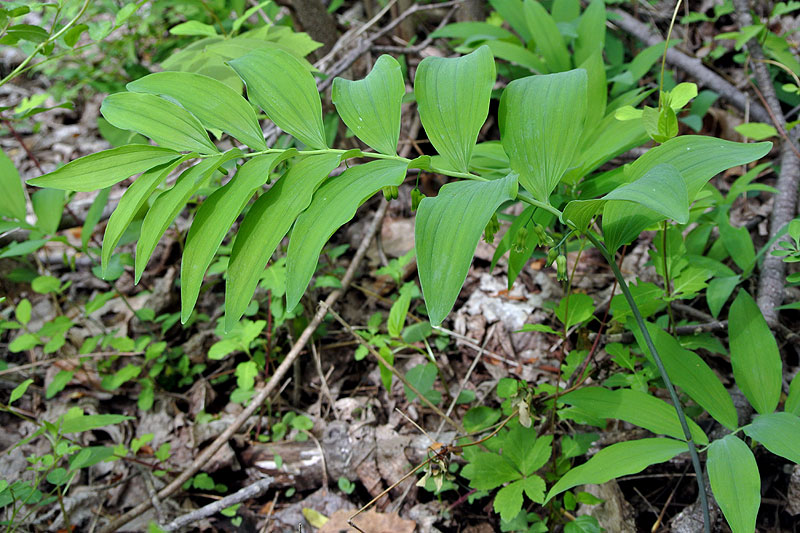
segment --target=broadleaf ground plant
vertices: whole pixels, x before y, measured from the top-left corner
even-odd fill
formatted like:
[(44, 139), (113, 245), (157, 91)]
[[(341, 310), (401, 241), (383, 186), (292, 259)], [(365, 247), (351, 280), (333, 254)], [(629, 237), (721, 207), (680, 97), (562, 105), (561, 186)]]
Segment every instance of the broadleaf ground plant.
[[(340, 119), (370, 150), (331, 147), (313, 74), (306, 62), (279, 47), (258, 49), (226, 61), (246, 88), (247, 98), (215, 78), (185, 71), (150, 74), (105, 99), (101, 112), (110, 125), (145, 136), (158, 145), (132, 144), (80, 158), (28, 184), (77, 192), (105, 188), (138, 174), (108, 223), (103, 243), (102, 270), (110, 271), (115, 246), (138, 211), (146, 210), (136, 247), (135, 276), (138, 282), (159, 240), (186, 205), (213, 183), (226, 183), (211, 193), (195, 214), (185, 242), (180, 272), (181, 322), (191, 321), (206, 273), (230, 229), (242, 214), (226, 267), (224, 334), (231, 342), (212, 352), (220, 359), (236, 348), (247, 351), (263, 325), (242, 319), (270, 258), (287, 235), (289, 240), (278, 297), (287, 312), (295, 311), (315, 274), (325, 244), (373, 194), (393, 197), (411, 169), (455, 178), (433, 196), (416, 199), (415, 248), (424, 308), (431, 329), (440, 327), (456, 303), (481, 237), (491, 241), (502, 217), (517, 203), (525, 204), (496, 250), (523, 264), (536, 252), (569, 286), (575, 271), (567, 272), (566, 252), (594, 248), (607, 262), (622, 293), (610, 301), (610, 313), (637, 340), (637, 354), (620, 345), (608, 349), (624, 372), (614, 381), (580, 389), (587, 355), (576, 349), (563, 367), (579, 384), (530, 390), (524, 382), (501, 383), (505, 420), (489, 434), (484, 451), (465, 439), (463, 477), (484, 496), (495, 490), (493, 508), (506, 526), (545, 531), (553, 516), (527, 516), (525, 501), (546, 505), (558, 497), (566, 509), (580, 497), (569, 490), (635, 473), (688, 451), (696, 476), (706, 532), (711, 530), (704, 474), (732, 532), (753, 531), (760, 501), (760, 479), (755, 458), (743, 435), (792, 462), (800, 459), (791, 444), (800, 438), (798, 387), (794, 387), (780, 412), (782, 364), (774, 337), (751, 296), (741, 287), (728, 311), (730, 359), (736, 384), (758, 416), (741, 425), (730, 394), (708, 365), (677, 337), (675, 320), (648, 321), (674, 301), (693, 298), (705, 288), (710, 309), (716, 318), (739, 285), (752, 274), (758, 256), (750, 239), (729, 225), (728, 211), (735, 196), (753, 190), (745, 176), (725, 199), (708, 182), (721, 172), (757, 161), (771, 150), (770, 142), (737, 143), (705, 136), (679, 135), (677, 114), (698, 95), (697, 86), (683, 83), (657, 93), (657, 107), (637, 108), (650, 93), (633, 87), (665, 51), (663, 45), (618, 68), (611, 80), (603, 62), (606, 14), (602, 0), (571, 16), (528, 0), (491, 2), (522, 39), (496, 26), (478, 38), (466, 37), (463, 26), (445, 26), (438, 35), (461, 40), (464, 56), (425, 58), (416, 69), (412, 88), (420, 121), (435, 152), (414, 160), (397, 154), (405, 83), (400, 62), (388, 55), (380, 56), (364, 80), (334, 80), (332, 100)], [(570, 460), (586, 451), (591, 440), (562, 440), (559, 454), (551, 435), (537, 435), (533, 421), (545, 429), (559, 418), (597, 425), (614, 418), (643, 428), (658, 436), (612, 444), (574, 468)], [(627, 283), (616, 255), (645, 231), (657, 230), (652, 258), (664, 286)], [(516, 71), (498, 99), (499, 142), (476, 144), (491, 109), (498, 59), (511, 61), (536, 73)], [(564, 330), (539, 329), (566, 338), (570, 329), (594, 319), (592, 298), (568, 291), (554, 311)], [(423, 367), (408, 377), (406, 395), (433, 404), (435, 368)], [(408, 288), (391, 308), (388, 329), (395, 342), (406, 335), (405, 318), (415, 294)], [(391, 385), (391, 342), (375, 330), (361, 336), (377, 347), (385, 386)], [(657, 144), (629, 165), (592, 175), (606, 162), (649, 139)], [(266, 145), (255, 107), (295, 141), (291, 146)], [(704, 412), (732, 433), (713, 440), (690, 416)], [(424, 479), (443, 491), (447, 472), (435, 456)], [(472, 428), (487, 433), (500, 416), (476, 410)], [(243, 398), (253, 386), (254, 362), (237, 371)], [(208, 134), (219, 130), (240, 144), (222, 152)], [(720, 223), (717, 247), (707, 245), (714, 222)], [(670, 402), (651, 394), (653, 386), (666, 388)], [(730, 255), (739, 273), (721, 262)], [(177, 168), (180, 173), (172, 185), (165, 182)], [(707, 450), (705, 469), (699, 455)]]

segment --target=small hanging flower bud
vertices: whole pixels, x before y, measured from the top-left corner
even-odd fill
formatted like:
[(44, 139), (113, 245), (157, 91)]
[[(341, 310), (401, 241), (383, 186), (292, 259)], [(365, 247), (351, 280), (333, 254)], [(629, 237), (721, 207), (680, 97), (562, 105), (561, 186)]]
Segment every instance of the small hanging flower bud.
[(487, 224), (484, 233), (484, 241), (490, 244), (493, 243), (495, 234), (499, 231), (500, 225), (496, 214), (493, 214), (491, 219)]
[(565, 281), (567, 280), (567, 263), (566, 256), (562, 254), (559, 254), (556, 259), (557, 273), (557, 279)]
[(513, 245), (515, 253), (521, 253), (525, 251), (528, 234), (528, 230), (526, 226), (522, 226), (516, 233), (515, 240)]
[(390, 186), (382, 188), (382, 191), (384, 196), (387, 201), (390, 201), (398, 198), (399, 191), (397, 186)]
[(550, 266), (555, 261), (557, 256), (558, 256), (558, 249), (556, 248), (551, 248), (548, 253), (545, 266), (546, 267)]
[(425, 196), (416, 186), (411, 192), (411, 208), (412, 212), (416, 211), (421, 201)]
[(534, 231), (536, 234), (540, 242), (544, 243), (548, 238), (548, 236), (546, 232), (544, 227), (540, 224), (535, 224), (534, 227)]

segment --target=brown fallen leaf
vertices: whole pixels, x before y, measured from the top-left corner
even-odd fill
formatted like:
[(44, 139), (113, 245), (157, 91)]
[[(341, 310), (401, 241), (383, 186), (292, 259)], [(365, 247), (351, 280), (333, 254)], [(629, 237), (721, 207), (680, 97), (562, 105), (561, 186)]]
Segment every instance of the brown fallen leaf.
[[(370, 510), (361, 514), (355, 519), (355, 523), (366, 533), (412, 533), (416, 528), (416, 522), (400, 518), (397, 513), (385, 514)], [(348, 518), (353, 515), (353, 510), (340, 510), (335, 512), (319, 531), (319, 533), (352, 533), (357, 531), (353, 528), (348, 525)]]

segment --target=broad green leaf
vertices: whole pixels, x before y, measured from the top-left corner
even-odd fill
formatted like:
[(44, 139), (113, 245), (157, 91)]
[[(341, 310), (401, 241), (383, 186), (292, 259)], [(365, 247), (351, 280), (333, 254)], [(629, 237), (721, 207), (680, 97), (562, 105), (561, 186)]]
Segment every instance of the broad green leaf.
[[(675, 408), (666, 402), (653, 396), (639, 391), (627, 389), (610, 390), (602, 387), (585, 387), (559, 397), (559, 401), (578, 407), (598, 418), (610, 418), (622, 420), (646, 429), (656, 434), (669, 436), (681, 440), (685, 439)], [(690, 418), (688, 422), (693, 440), (702, 445), (708, 444), (708, 439), (702, 429)]]
[(218, 35), (214, 27), (196, 20), (190, 20), (170, 28), (169, 33), (173, 35), (203, 36), (210, 37), (214, 37)]
[(523, 9), (523, 5), (521, 0), (490, 0), (491, 7), (497, 11), (508, 24), (519, 34), (522, 39), (526, 43), (531, 40), (532, 36), (528, 27)]
[(123, 194), (116, 208), (111, 215), (107, 223), (102, 243), (101, 260), (102, 269), (105, 270), (108, 266), (113, 252), (130, 223), (158, 186), (179, 164), (197, 155), (192, 153), (180, 157), (170, 163), (163, 164), (150, 169), (140, 175), (128, 188)]
[(124, 92), (108, 96), (101, 105), (101, 113), (108, 122), (118, 128), (135, 131), (151, 139), (161, 146), (181, 151), (195, 151), (201, 154), (214, 154), (219, 151), (210, 140), (206, 131), (198, 119), (184, 108), (161, 97), (150, 94)]
[(84, 415), (82, 413), (76, 416), (69, 416), (69, 412), (64, 418), (61, 427), (61, 434), (77, 433), (99, 428), (119, 423), (128, 420), (133, 420), (134, 418), (129, 416), (110, 414)]
[[(687, 394), (721, 424), (730, 429), (736, 429), (738, 420), (737, 413), (729, 394), (711, 368), (695, 353), (683, 348), (676, 339), (654, 324), (647, 324), (648, 330), (657, 349), (668, 374), (675, 385), (682, 388)], [(638, 328), (629, 318), (628, 325), (633, 332), (640, 347), (649, 359), (653, 359)]]
[(606, 247), (613, 254), (622, 245), (630, 242), (638, 236), (644, 228), (649, 227), (655, 223), (664, 219), (664, 216), (650, 209), (629, 201), (607, 202), (603, 209), (603, 235)]
[(753, 422), (743, 428), (745, 434), (762, 444), (771, 452), (794, 462), (800, 465), (800, 449), (797, 444), (800, 440), (800, 416), (787, 412), (775, 412), (756, 416)]
[(280, 128), (295, 137), (310, 148), (317, 149), (326, 149), (324, 129), (322, 118), (321, 103), (314, 79), (304, 65), (292, 55), (280, 49), (260, 49), (233, 60), (228, 63), (246, 83), (249, 99), (262, 108), (270, 119)]
[(13, 404), (17, 400), (22, 397), (34, 380), (32, 379), (27, 379), (14, 388), (11, 392), (9, 398), (8, 405)]
[(502, 59), (526, 68), (537, 74), (549, 72), (546, 65), (540, 56), (532, 52), (523, 46), (505, 41), (496, 40), (492, 40), (485, 43), (490, 49), (495, 58)]
[[(591, 218), (605, 206), (608, 201), (619, 200), (632, 202), (645, 207), (682, 224), (687, 223), (689, 216), (689, 205), (685, 183), (682, 177), (672, 165), (662, 164), (653, 168), (640, 179), (617, 188), (600, 199), (592, 200), (575, 200), (566, 205), (561, 220), (570, 220), (579, 228), (584, 229), (591, 223)], [(613, 225), (618, 222), (612, 218), (607, 220), (604, 215), (603, 224), (604, 230), (615, 231)], [(644, 227), (635, 233), (640, 232)]]
[(246, 162), (226, 185), (218, 189), (208, 197), (197, 211), (187, 236), (181, 264), (181, 319), (184, 324), (189, 318), (196, 302), (205, 273), (226, 234), (256, 189), (265, 184), (271, 172), (280, 161), (280, 152), (258, 156)]
[(431, 38), (448, 38), (471, 39), (475, 38), (479, 36), (488, 38), (497, 39), (516, 40), (514, 34), (501, 27), (484, 22), (478, 22), (468, 21), (448, 24), (430, 34)]
[(357, 137), (378, 152), (389, 155), (395, 154), (400, 132), (401, 105), (405, 90), (401, 69), (398, 61), (388, 55), (381, 55), (370, 72), (364, 80), (354, 81), (336, 78), (333, 83), (331, 98), (341, 118)]
[(298, 216), (310, 203), (315, 190), (339, 163), (339, 154), (325, 154), (306, 157), (293, 164), (285, 175), (276, 181), (274, 185), (255, 202), (246, 215), (234, 240), (227, 275), (225, 304), (226, 308), (225, 329), (230, 331), (241, 317), (249, 304), (258, 282), (269, 259)]
[(737, 275), (732, 276), (716, 277), (709, 282), (706, 294), (706, 299), (712, 316), (716, 319), (725, 303), (726, 303), (736, 287), (741, 282), (741, 277)]
[(736, 265), (743, 270), (743, 277), (747, 277), (755, 264), (756, 258), (756, 253), (749, 230), (745, 226), (733, 227), (730, 223), (727, 210), (720, 210), (717, 217), (719, 233), (723, 245), (730, 255)]
[(509, 431), (505, 436), (503, 442), (503, 457), (511, 461), (525, 477), (530, 475), (544, 466), (552, 454), (552, 444), (553, 436), (549, 435), (538, 437), (534, 427), (526, 428), (520, 425)]
[(466, 277), (475, 249), (487, 223), (501, 204), (516, 197), (518, 185), (516, 173), (511, 172), (506, 178), (486, 182), (472, 181), (461, 181), (448, 184), (441, 188), (437, 197), (427, 197), (420, 202), (416, 219), (415, 236), (419, 276), (431, 324), (436, 326), (440, 325), (451, 309), (457, 298)]
[(46, 175), (28, 180), (28, 184), (40, 187), (49, 187), (75, 191), (89, 192), (110, 186), (131, 176), (179, 158), (182, 154), (170, 149), (146, 145), (127, 145), (92, 154), (73, 161)]
[(241, 156), (243, 152), (234, 148), (225, 153), (202, 160), (192, 167), (184, 171), (172, 187), (159, 195), (155, 200), (145, 216), (136, 248), (135, 267), (135, 282), (138, 282), (158, 242), (171, 223), (184, 207), (189, 200), (200, 188), (206, 184), (217, 169), (227, 161)]
[(715, 441), (709, 446), (707, 465), (709, 479), (714, 496), (722, 511), (733, 533), (751, 533), (755, 531), (756, 519), (761, 499), (761, 482), (757, 464), (753, 455), (748, 446), (740, 439), (733, 435), (728, 435), (723, 438)]
[(511, 464), (508, 460), (495, 453), (485, 452), (478, 452), (471, 459), (469, 463), (463, 468), (462, 473), (464, 477), (470, 480), (470, 487), (479, 490), (490, 490), (501, 485), (506, 482), (521, 478), (522, 476)]
[[(608, 90), (606, 72), (601, 48), (597, 50), (580, 63), (578, 68), (585, 70), (587, 74), (587, 109), (585, 127), (582, 134), (582, 145), (588, 137), (594, 133), (596, 128), (600, 126), (605, 114), (608, 102), (607, 94)], [(583, 153), (576, 153), (573, 162), (584, 158)], [(599, 0), (595, 0), (595, 5)]]
[(533, 501), (540, 504), (544, 498), (544, 492), (546, 487), (543, 479), (538, 476), (534, 475), (529, 477), (512, 482), (499, 490), (496, 495), (493, 504), (494, 511), (500, 514), (502, 520), (507, 521), (511, 520), (518, 514), (519, 514), (523, 504), (523, 492)]
[(581, 16), (577, 30), (578, 36), (575, 41), (574, 48), (574, 59), (576, 64), (580, 64), (587, 60), (590, 56), (598, 51), (602, 52), (605, 42), (606, 26), (606, 16), (604, 0), (592, 0)]
[(46, 234), (53, 234), (57, 232), (64, 206), (65, 200), (64, 190), (51, 188), (44, 188), (31, 195), (31, 202), (37, 218), (36, 227)]
[(126, 88), (132, 92), (165, 95), (173, 99), (196, 117), (207, 129), (218, 129), (229, 134), (254, 150), (265, 150), (267, 147), (264, 136), (253, 108), (242, 96), (223, 83), (210, 77), (188, 72), (160, 72), (151, 74), (127, 84)]
[(623, 476), (637, 473), (651, 465), (667, 461), (679, 454), (688, 451), (688, 445), (684, 442), (668, 438), (647, 438), (614, 444), (603, 449), (593, 456), (585, 463), (568, 471), (549, 491), (545, 500), (545, 504), (555, 496), (566, 490), (578, 485), (589, 484), (601, 484), (613, 479)]
[(571, 293), (561, 299), (558, 306), (555, 311), (556, 316), (565, 326), (568, 329), (575, 325), (590, 319), (594, 312), (595, 308), (593, 300), (590, 295), (579, 293)]
[(744, 144), (727, 141), (707, 136), (696, 136), (684, 135), (672, 139), (649, 150), (632, 164), (626, 174), (627, 181), (632, 182), (639, 179), (655, 166), (666, 163), (675, 167), (685, 180), (690, 203), (709, 180), (719, 173), (732, 167), (745, 164), (758, 159), (767, 154), (773, 145), (768, 142)]
[(504, 90), (500, 105), (500, 127), (503, 147), (509, 157), (511, 169), (519, 174), (520, 183), (540, 201), (547, 202), (551, 193), (569, 167), (581, 138), (587, 106), (587, 74), (582, 68), (557, 74), (531, 76), (513, 81)]
[(740, 124), (734, 128), (736, 132), (745, 137), (758, 141), (778, 136), (778, 132), (774, 126), (768, 124), (756, 122), (752, 122), (750, 123)]
[(319, 187), (307, 209), (298, 216), (292, 234), (287, 253), (287, 287), (286, 291), (287, 309), (292, 309), (298, 304), (314, 273), (323, 247), (333, 233), (354, 216), (358, 207), (367, 199), (386, 186), (397, 186), (401, 184), (406, 174), (407, 162), (393, 160), (375, 160), (346, 170), (342, 175), (328, 180)]
[(777, 407), (780, 397), (782, 381), (782, 363), (777, 344), (755, 301), (744, 289), (740, 291), (730, 308), (728, 326), (730, 345), (730, 358), (736, 383), (755, 410), (761, 414), (772, 413)]
[(31, 302), (27, 298), (23, 298), (17, 305), (15, 308), (15, 318), (23, 325), (27, 325), (31, 318), (32, 308)]
[(420, 119), (431, 143), (456, 171), (468, 172), (471, 154), (482, 126), (487, 118), (491, 93), (496, 77), (494, 60), (491, 52), (487, 46), (481, 46), (470, 54), (457, 58), (426, 57), (417, 67), (414, 87)]
[(3, 193), (0, 197), (0, 216), (4, 216), (17, 219), (21, 221), (25, 221), (26, 215), (26, 201), (20, 176), (16, 168), (13, 163), (3, 151), (0, 151), (0, 189)]
[(800, 376), (798, 372), (792, 380), (787, 398), (784, 405), (784, 411), (795, 415), (800, 416)]
[(570, 56), (563, 38), (553, 18), (541, 4), (534, 0), (524, 0), (523, 5), (525, 20), (534, 41), (537, 49), (543, 56), (550, 72), (559, 72), (569, 70), (571, 66)]

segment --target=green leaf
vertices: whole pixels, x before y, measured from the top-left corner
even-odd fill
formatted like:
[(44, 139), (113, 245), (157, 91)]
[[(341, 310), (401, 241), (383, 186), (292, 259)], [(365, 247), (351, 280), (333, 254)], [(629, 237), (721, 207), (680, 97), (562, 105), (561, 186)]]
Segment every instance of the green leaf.
[(576, 65), (580, 65), (585, 61), (593, 54), (598, 51), (602, 52), (605, 42), (606, 26), (606, 14), (604, 0), (592, 0), (589, 5), (583, 13), (579, 21), (577, 30), (578, 36), (575, 41), (574, 46), (574, 60)]
[(46, 234), (53, 234), (57, 232), (64, 206), (65, 200), (64, 190), (49, 188), (44, 188), (34, 193), (31, 197), (31, 202), (37, 217), (36, 227)]
[(389, 334), (394, 337), (400, 337), (404, 327), (407, 313), (409, 309), (411, 298), (411, 293), (407, 291), (399, 296), (398, 300), (394, 302), (391, 308), (387, 322), (387, 326)]
[(761, 141), (765, 139), (778, 136), (778, 132), (774, 126), (763, 123), (753, 122), (738, 125), (734, 128), (736, 132), (743, 136), (757, 141)]
[(110, 414), (84, 415), (83, 413), (71, 416), (69, 412), (63, 419), (61, 430), (61, 434), (77, 433), (112, 425), (128, 420), (133, 420), (134, 418), (129, 416)]
[(684, 442), (667, 438), (649, 438), (632, 441), (622, 442), (606, 447), (590, 458), (586, 463), (574, 468), (561, 477), (548, 493), (544, 504), (562, 492), (578, 485), (589, 484), (601, 484), (613, 479), (623, 476), (637, 473), (651, 465), (667, 461), (679, 454), (688, 451), (688, 445)]
[(525, 21), (536, 44), (536, 48), (543, 56), (550, 72), (559, 72), (569, 70), (571, 65), (570, 56), (563, 38), (553, 18), (539, 2), (532, 0), (524, 0), (523, 7)]
[(493, 505), (495, 512), (499, 513), (502, 520), (507, 521), (511, 520), (521, 511), (523, 502), (523, 491), (533, 502), (540, 503), (544, 500), (545, 483), (540, 477), (535, 475), (530, 477), (518, 480), (500, 489), (497, 493), (494, 500)]
[(761, 483), (757, 464), (751, 451), (742, 440), (733, 435), (728, 435), (723, 438), (715, 441), (709, 446), (707, 465), (709, 479), (714, 496), (722, 511), (733, 533), (749, 533), (755, 531), (756, 519), (761, 499)]
[(740, 290), (730, 309), (728, 327), (730, 342), (730, 358), (736, 383), (755, 410), (761, 414), (772, 413), (776, 408), (780, 398), (782, 379), (782, 363), (777, 344), (755, 301), (745, 290)]
[(214, 27), (196, 20), (190, 20), (170, 28), (169, 33), (173, 35), (199, 36), (214, 37), (218, 35)]
[[(736, 428), (738, 420), (737, 413), (729, 394), (711, 368), (695, 353), (683, 348), (676, 339), (654, 324), (647, 324), (647, 328), (658, 351), (667, 372), (674, 384), (681, 388), (713, 417), (723, 425), (732, 430)], [(640, 347), (652, 362), (652, 357), (637, 326), (629, 319), (628, 325), (633, 332)]]
[(389, 55), (383, 55), (378, 58), (373, 68), (364, 80), (352, 81), (336, 78), (333, 83), (331, 98), (341, 118), (357, 137), (378, 152), (389, 155), (395, 154), (400, 132), (401, 105), (405, 90), (400, 64)]
[(463, 424), (467, 432), (472, 433), (482, 430), (489, 427), (500, 419), (501, 414), (498, 409), (494, 409), (484, 405), (479, 405), (468, 410), (463, 419)]
[(327, 148), (325, 138), (320, 99), (313, 77), (302, 63), (292, 55), (280, 49), (260, 49), (228, 62), (247, 85), (248, 98), (263, 109), (269, 118), (280, 128), (295, 137), (310, 148), (317, 149)]
[(193, 195), (206, 184), (215, 171), (228, 160), (235, 159), (242, 155), (241, 151), (235, 148), (224, 153), (202, 160), (192, 167), (184, 171), (172, 187), (159, 195), (155, 200), (145, 216), (136, 249), (135, 266), (135, 282), (138, 282), (158, 242), (168, 227)]
[(265, 150), (267, 147), (264, 136), (253, 108), (242, 96), (223, 83), (210, 77), (188, 72), (160, 72), (149, 75), (127, 84), (126, 88), (132, 92), (165, 95), (173, 99), (196, 117), (206, 128), (224, 131), (254, 150)]
[(549, 71), (541, 57), (520, 45), (505, 41), (496, 40), (486, 41), (485, 45), (489, 47), (492, 53), (495, 58), (502, 59), (528, 69), (537, 74)]
[(756, 416), (753, 422), (743, 428), (745, 434), (762, 444), (771, 452), (800, 465), (800, 450), (797, 445), (800, 440), (800, 416), (787, 412), (775, 412)]
[(3, 193), (0, 197), (0, 215), (16, 219), (20, 221), (25, 221), (26, 215), (26, 202), (21, 179), (17, 170), (10, 158), (2, 151), (0, 151), (0, 189)]
[(588, 78), (585, 70), (577, 69), (557, 74), (532, 76), (512, 81), (503, 92), (499, 110), (502, 145), (509, 157), (511, 169), (520, 174), (520, 182), (538, 201), (547, 202), (551, 193), (570, 166), (581, 139), (587, 107), (587, 90)]
[(511, 173), (505, 178), (486, 182), (472, 181), (461, 181), (448, 184), (441, 188), (437, 197), (427, 197), (420, 202), (416, 219), (415, 238), (420, 282), (427, 307), (431, 324), (436, 326), (440, 325), (453, 306), (466, 277), (476, 247), (486, 225), (501, 204), (516, 197), (517, 189), (517, 174)]
[(297, 217), (287, 252), (287, 309), (293, 309), (299, 302), (316, 268), (323, 246), (337, 229), (353, 218), (358, 207), (365, 201), (384, 187), (400, 185), (405, 177), (407, 163), (395, 160), (376, 160), (348, 169), (337, 178), (331, 178), (320, 186), (307, 209)]
[(33, 382), (33, 379), (27, 379), (14, 388), (11, 393), (9, 398), (8, 405), (12, 404), (24, 395), (28, 388)]
[(590, 319), (594, 312), (594, 304), (592, 298), (586, 294), (578, 293), (572, 293), (561, 299), (555, 312), (556, 316), (565, 326), (568, 329), (574, 325), (578, 324)]
[(237, 379), (237, 385), (240, 389), (249, 390), (254, 389), (255, 379), (258, 375), (258, 367), (254, 361), (247, 361), (238, 364), (235, 372)]
[(142, 370), (140, 366), (128, 364), (112, 375), (106, 375), (102, 381), (101, 386), (107, 390), (114, 391), (118, 389), (127, 382), (138, 377)]
[(734, 228), (729, 222), (727, 211), (720, 210), (717, 217), (719, 233), (723, 244), (736, 265), (743, 270), (743, 276), (747, 276), (755, 264), (756, 258), (756, 252), (748, 229), (744, 226)]
[[(658, 435), (664, 435), (683, 440), (684, 434), (674, 407), (666, 402), (643, 392), (627, 389), (610, 390), (602, 387), (584, 387), (560, 397), (559, 401), (579, 408), (597, 418), (609, 418), (622, 420), (646, 429)], [(688, 422), (693, 440), (702, 445), (708, 444), (708, 438), (702, 430), (691, 418)]]
[(474, 454), (469, 463), (462, 469), (462, 475), (466, 478), (470, 480), (470, 487), (479, 490), (490, 490), (507, 482), (522, 478), (521, 474), (511, 465), (511, 463), (496, 453), (484, 452), (479, 452)]
[(204, 276), (226, 234), (256, 189), (263, 185), (281, 158), (281, 154), (276, 153), (258, 156), (246, 162), (226, 185), (218, 189), (208, 197), (197, 211), (187, 236), (181, 266), (181, 319), (184, 324), (189, 318), (196, 302)]
[[(407, 371), (405, 376), (407, 381), (412, 385), (424, 396), (434, 403), (438, 403), (441, 399), (441, 394), (432, 388), (438, 375), (436, 366), (432, 363), (428, 363), (417, 365)], [(417, 398), (417, 394), (411, 390), (408, 386), (404, 386), (407, 401), (410, 402)]]
[(26, 333), (16, 337), (13, 341), (9, 343), (8, 348), (10, 352), (15, 353), (33, 348), (40, 343), (39, 339), (34, 334)]
[(92, 154), (73, 161), (54, 171), (42, 176), (28, 180), (28, 184), (40, 187), (49, 187), (75, 191), (89, 192), (110, 186), (131, 176), (179, 158), (181, 154), (171, 149), (146, 145), (127, 145)]
[[(150, 197), (153, 192), (179, 164), (196, 156), (196, 154), (189, 154), (177, 158), (171, 162), (151, 168), (139, 176), (128, 188), (123, 194), (116, 208), (111, 215), (107, 223), (102, 244), (101, 259), (102, 269), (107, 269), (114, 250), (131, 222)], [(181, 155), (173, 152), (177, 156)]]
[(110, 186), (99, 191), (87, 212), (81, 231), (81, 248), (85, 251), (97, 225), (102, 217), (103, 211), (107, 203), (110, 192)]
[[(590, 200), (574, 200), (568, 203), (563, 212), (562, 221), (570, 220), (579, 228), (587, 228), (593, 216), (613, 200), (633, 202), (682, 224), (689, 220), (689, 205), (686, 186), (684, 180), (675, 167), (667, 164), (661, 164), (651, 169), (637, 181), (620, 186), (600, 199)], [(609, 210), (610, 217), (603, 216), (603, 229), (611, 235), (622, 235), (613, 239), (609, 246), (614, 249), (617, 240), (623, 239), (628, 235), (637, 235), (645, 228), (640, 226), (620, 227), (619, 224), (628, 225), (632, 222), (628, 216), (621, 219), (615, 218), (617, 210)]]
[(672, 139), (651, 149), (632, 163), (625, 177), (628, 183), (639, 179), (656, 166), (665, 163), (674, 166), (686, 181), (689, 202), (692, 202), (707, 182), (717, 174), (732, 167), (745, 164), (763, 157), (771, 150), (772, 143), (737, 143), (706, 136), (683, 135)]
[(784, 411), (795, 415), (800, 416), (800, 376), (800, 372), (794, 376), (790, 385), (788, 395), (784, 405)]
[(248, 305), (267, 262), (300, 213), (311, 203), (312, 196), (319, 185), (339, 163), (339, 154), (325, 154), (306, 157), (293, 164), (285, 175), (254, 203), (245, 217), (235, 238), (228, 266), (225, 303), (226, 309), (225, 330), (229, 331), (240, 319)]
[(716, 277), (709, 282), (706, 294), (706, 299), (712, 316), (716, 319), (725, 303), (726, 303), (733, 291), (742, 279), (739, 275), (734, 276)]
[(206, 131), (198, 119), (184, 108), (163, 98), (150, 94), (125, 92), (113, 94), (107, 97), (101, 105), (101, 112), (106, 120), (115, 127), (135, 131), (151, 139), (163, 147), (183, 151), (195, 151), (201, 154), (214, 154), (219, 151), (210, 140)]
[(15, 316), (18, 321), (23, 325), (27, 325), (31, 318), (32, 305), (28, 299), (24, 297), (15, 308)]
[(481, 128), (487, 118), (491, 93), (496, 77), (494, 60), (491, 52), (487, 46), (481, 46), (470, 54), (457, 58), (426, 57), (417, 68), (414, 87), (420, 119), (431, 143), (456, 171), (468, 172), (471, 155)]
[(530, 41), (532, 37), (527, 24), (522, 2), (519, 0), (490, 0), (491, 7), (498, 12), (502, 17), (520, 36), (524, 42)]
[(503, 457), (511, 461), (524, 476), (529, 476), (546, 464), (552, 453), (552, 445), (553, 435), (537, 437), (537, 430), (533, 426), (526, 428), (520, 425), (508, 431), (503, 440)]

